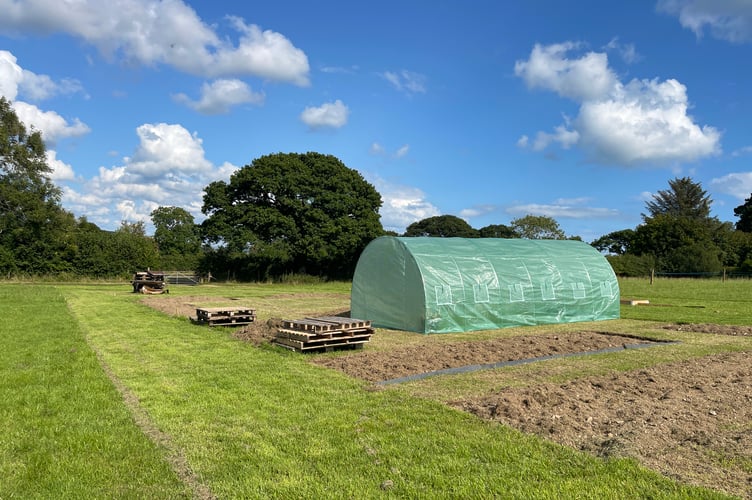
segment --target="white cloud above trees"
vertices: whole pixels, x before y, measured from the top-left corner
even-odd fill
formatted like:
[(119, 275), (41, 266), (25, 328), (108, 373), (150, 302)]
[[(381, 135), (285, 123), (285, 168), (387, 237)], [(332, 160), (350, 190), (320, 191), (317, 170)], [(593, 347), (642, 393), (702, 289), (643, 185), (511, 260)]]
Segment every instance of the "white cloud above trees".
[(244, 82), (238, 79), (221, 79), (202, 84), (200, 100), (193, 100), (184, 93), (175, 94), (174, 99), (178, 102), (182, 103), (202, 114), (209, 115), (226, 114), (235, 106), (243, 104), (263, 105), (265, 98), (264, 92), (255, 92)]
[(149, 0), (114, 0), (107, 2), (84, 0), (73, 2), (61, 2), (57, 0), (38, 0), (23, 2), (12, 0), (0, 0), (0, 33), (18, 35), (31, 33), (44, 34), (62, 33), (77, 37), (96, 47), (103, 56), (110, 60), (122, 60), (147, 66), (164, 64), (186, 73), (211, 78), (246, 75), (303, 86), (309, 85), (309, 66), (306, 54), (283, 35), (246, 22), (241, 18), (229, 16), (226, 20), (237, 35), (237, 43), (218, 33), (215, 26), (205, 23), (192, 8), (180, 0), (157, 2)]
[(29, 96), (36, 100), (47, 98), (59, 93), (77, 92), (81, 90), (80, 86), (73, 80), (66, 80), (62, 82), (56, 82), (46, 75), (38, 75), (18, 65), (16, 57), (8, 51), (0, 50), (0, 95), (11, 101), (14, 109), (20, 120), (28, 127), (32, 127), (41, 132), (46, 144), (52, 147), (59, 139), (82, 136), (90, 132), (89, 127), (75, 117), (71, 123), (55, 111), (45, 111), (33, 104), (17, 99), (21, 96)]
[(205, 186), (216, 180), (226, 180), (238, 168), (228, 163), (216, 166), (206, 159), (202, 141), (196, 134), (192, 134), (181, 125), (161, 123), (140, 125), (135, 131), (140, 141), (132, 156), (123, 158), (121, 164), (108, 167), (100, 166), (97, 175), (83, 183), (78, 190), (64, 189), (63, 199), (73, 212), (89, 214), (89, 221), (106, 226), (118, 225), (121, 220), (150, 222), (150, 212), (160, 206), (180, 206), (192, 213), (197, 220), (201, 218), (201, 194)]
[(335, 128), (341, 128), (347, 123), (350, 111), (346, 105), (340, 100), (323, 104), (317, 107), (306, 107), (300, 116), (301, 121), (307, 125), (310, 129)]
[(540, 151), (557, 144), (566, 149), (576, 146), (584, 153), (588, 161), (617, 166), (671, 166), (679, 162), (690, 162), (721, 153), (720, 133), (715, 127), (698, 125), (688, 113), (690, 107), (686, 87), (676, 80), (636, 79), (623, 83), (610, 68), (606, 54), (591, 52), (580, 54), (581, 44), (567, 42), (547, 46), (535, 45), (528, 59), (515, 63), (515, 74), (522, 79), (530, 89), (539, 89), (552, 91), (579, 104), (579, 114), (573, 118), (566, 118), (565, 123), (554, 127), (554, 132), (538, 131), (533, 141), (525, 134), (518, 141), (518, 145)]

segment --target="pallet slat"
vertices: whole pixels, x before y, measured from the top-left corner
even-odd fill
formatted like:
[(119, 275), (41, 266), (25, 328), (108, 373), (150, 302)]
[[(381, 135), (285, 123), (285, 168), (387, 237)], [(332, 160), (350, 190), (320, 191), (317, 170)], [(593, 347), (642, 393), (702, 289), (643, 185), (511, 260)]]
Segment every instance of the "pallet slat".
[(255, 321), (256, 317), (255, 313), (255, 309), (244, 307), (233, 308), (229, 307), (216, 307), (212, 308), (196, 308), (196, 317), (190, 320), (200, 324), (204, 324), (210, 326), (236, 326), (249, 324)]

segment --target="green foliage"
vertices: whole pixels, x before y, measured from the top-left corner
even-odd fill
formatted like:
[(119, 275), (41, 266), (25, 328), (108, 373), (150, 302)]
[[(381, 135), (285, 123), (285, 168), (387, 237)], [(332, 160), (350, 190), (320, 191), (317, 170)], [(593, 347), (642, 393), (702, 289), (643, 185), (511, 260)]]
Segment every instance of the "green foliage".
[(702, 220), (710, 218), (710, 208), (712, 201), (700, 184), (687, 177), (673, 179), (669, 181), (670, 189), (661, 191), (654, 195), (652, 201), (645, 202), (648, 211), (648, 215), (643, 214), (643, 218), (646, 219), (662, 215)]
[(199, 231), (199, 227), (195, 224), (193, 216), (184, 208), (174, 207), (159, 207), (151, 213), (152, 222), (155, 227), (154, 238), (161, 256), (190, 255), (198, 255), (201, 251), (201, 241)]
[(458, 217), (451, 215), (441, 215), (427, 218), (409, 225), (403, 235), (407, 237), (458, 237), (475, 238), (479, 236), (478, 231), (470, 226), (466, 221)]
[(629, 253), (633, 245), (633, 241), (635, 237), (635, 231), (630, 228), (610, 233), (592, 242), (591, 245), (601, 252), (606, 252), (612, 255), (623, 255)]
[(664, 256), (661, 268), (661, 272), (672, 273), (694, 273), (717, 272), (721, 271), (723, 267), (719, 258), (719, 253), (716, 247), (708, 246), (701, 242), (695, 242), (672, 249)]
[(721, 222), (716, 218), (709, 216), (711, 200), (699, 184), (688, 178), (680, 178), (669, 182), (671, 189), (658, 192), (653, 201), (646, 204), (650, 215), (643, 215), (644, 223), (637, 227), (629, 251), (635, 255), (652, 256), (656, 262), (656, 271), (674, 273), (716, 272), (726, 266), (736, 266), (741, 261), (739, 253), (743, 248), (730, 223)]
[(215, 248), (201, 266), (222, 266), (211, 269), (216, 275), (226, 271), (243, 279), (259, 280), (292, 272), (333, 277), (350, 277), (361, 251), (373, 239), (383, 234), (378, 212), (382, 202), (379, 193), (358, 172), (347, 167), (335, 157), (312, 152), (307, 154), (282, 153), (260, 157), (233, 174), (229, 184), (222, 181), (214, 182), (206, 188), (202, 210), (208, 217), (202, 224), (203, 237)]
[(517, 238), (518, 236), (511, 227), (501, 224), (494, 224), (483, 227), (479, 230), (479, 234), (481, 238)]
[(74, 224), (73, 215), (62, 209), (60, 203), (61, 191), (47, 178), (51, 171), (46, 162), (46, 150), (39, 131), (28, 133), (25, 126), (18, 118), (10, 104), (4, 97), (0, 97), (0, 272), (5, 274), (24, 273), (52, 273), (70, 270), (70, 265), (67, 258), (71, 250), (69, 234)]
[(752, 233), (752, 196), (745, 199), (745, 203), (734, 208), (734, 215), (740, 217), (735, 226), (737, 230), (747, 233)]
[(92, 223), (88, 222), (85, 218), (80, 218), (72, 236), (74, 247), (70, 260), (73, 268), (78, 275), (93, 277), (117, 277), (126, 278), (131, 276), (136, 271), (145, 269), (149, 267), (154, 268), (159, 264), (159, 255), (153, 239), (145, 235), (145, 231), (143, 222), (134, 223), (122, 222), (120, 228), (114, 232), (102, 230)]
[(655, 267), (655, 262), (653, 256), (638, 256), (631, 254), (624, 254), (622, 255), (607, 255), (606, 258), (612, 267), (616, 275), (622, 277), (630, 277), (649, 276)]
[(510, 224), (514, 232), (518, 237), (526, 239), (566, 239), (566, 236), (556, 220), (547, 216), (541, 216), (527, 215), (522, 217), (512, 220)]

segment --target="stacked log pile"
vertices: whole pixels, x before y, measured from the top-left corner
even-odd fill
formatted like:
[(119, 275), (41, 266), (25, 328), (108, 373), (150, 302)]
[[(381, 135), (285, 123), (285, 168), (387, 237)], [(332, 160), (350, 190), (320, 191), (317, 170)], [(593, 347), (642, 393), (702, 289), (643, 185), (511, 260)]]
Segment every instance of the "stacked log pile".
[(284, 320), (277, 332), (273, 342), (281, 346), (300, 352), (315, 350), (324, 350), (328, 351), (337, 348), (362, 348), (369, 340), (374, 331), (370, 321), (336, 316), (323, 316), (321, 317), (309, 317), (298, 320)]

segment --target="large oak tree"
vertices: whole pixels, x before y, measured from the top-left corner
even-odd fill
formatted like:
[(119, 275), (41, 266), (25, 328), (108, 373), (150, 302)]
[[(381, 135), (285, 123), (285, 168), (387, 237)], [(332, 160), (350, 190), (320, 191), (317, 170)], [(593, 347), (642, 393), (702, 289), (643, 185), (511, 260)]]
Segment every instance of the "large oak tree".
[(228, 183), (219, 180), (206, 187), (202, 211), (207, 217), (202, 224), (203, 237), (214, 249), (213, 272), (216, 276), (222, 270), (215, 267), (230, 263), (229, 274), (241, 279), (262, 279), (289, 273), (303, 273), (332, 277), (350, 278), (361, 251), (374, 238), (384, 234), (380, 221), (381, 195), (358, 172), (348, 167), (334, 156), (311, 152), (307, 153), (281, 153), (263, 156), (235, 172)]

